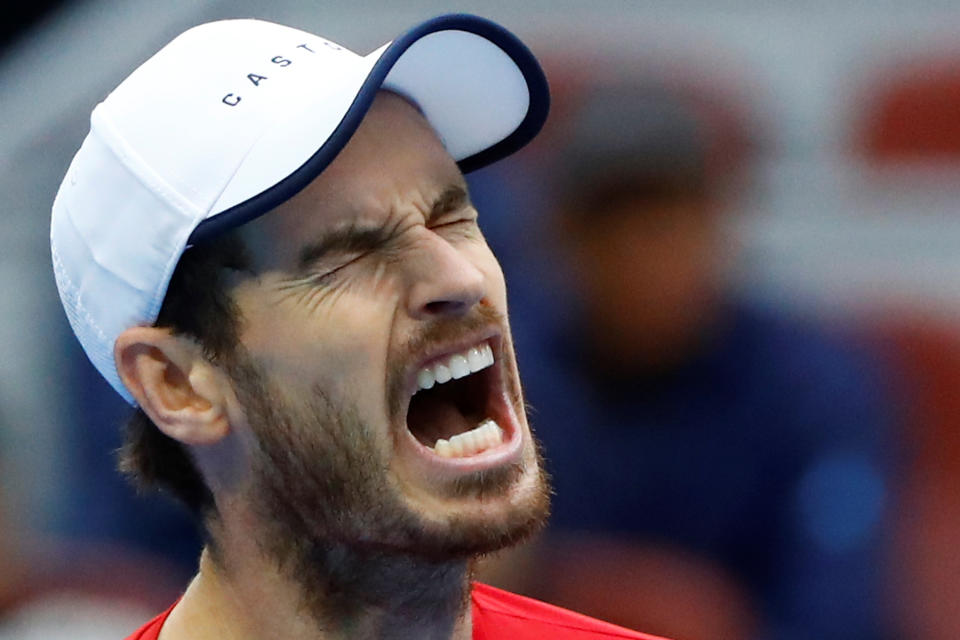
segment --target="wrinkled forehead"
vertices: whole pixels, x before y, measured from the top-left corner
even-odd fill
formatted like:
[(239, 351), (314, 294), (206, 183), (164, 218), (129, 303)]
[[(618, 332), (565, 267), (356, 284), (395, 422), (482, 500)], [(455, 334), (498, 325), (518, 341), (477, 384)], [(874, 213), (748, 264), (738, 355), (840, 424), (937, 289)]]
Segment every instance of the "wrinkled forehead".
[(387, 222), (404, 209), (422, 209), (452, 186), (467, 187), (458, 167), (431, 126), (415, 106), (404, 98), (390, 91), (381, 91), (355, 134), (334, 161), (307, 187), (285, 203), (243, 227), (240, 232), (258, 265), (263, 268), (287, 268), (302, 246), (325, 234), (357, 226), (370, 227)]

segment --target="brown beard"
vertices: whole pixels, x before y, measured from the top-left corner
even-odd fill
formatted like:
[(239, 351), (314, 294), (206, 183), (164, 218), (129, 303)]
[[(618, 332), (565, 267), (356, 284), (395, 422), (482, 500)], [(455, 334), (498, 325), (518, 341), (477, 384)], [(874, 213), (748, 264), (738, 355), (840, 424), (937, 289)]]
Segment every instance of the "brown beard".
[[(428, 522), (406, 503), (391, 475), (390, 462), (377, 444), (375, 428), (363, 421), (354, 406), (332, 399), (324, 389), (316, 388), (297, 408), (272, 387), (266, 375), (245, 353), (237, 351), (228, 367), (259, 445), (254, 463), (251, 504), (264, 529), (258, 533), (260, 546), (303, 591), (306, 607), (328, 622), (372, 605), (419, 609), (431, 600), (434, 607), (462, 607), (463, 592), (450, 601), (450, 564), (461, 566), (471, 558), (521, 542), (543, 527), (550, 507), (546, 476), (541, 472), (537, 492), (494, 522), (452, 515), (440, 524)], [(475, 315), (432, 325), (388, 362), (388, 405), (392, 424), (403, 424), (402, 364), (429, 345), (490, 324), (492, 312), (483, 306)], [(440, 492), (462, 496), (496, 495), (506, 492), (525, 471), (520, 466), (469, 475)], [(509, 374), (510, 393), (520, 411), (520, 392)], [(537, 450), (538, 468), (544, 468)], [(512, 358), (505, 365), (512, 372)], [(513, 353), (507, 344), (503, 354)]]

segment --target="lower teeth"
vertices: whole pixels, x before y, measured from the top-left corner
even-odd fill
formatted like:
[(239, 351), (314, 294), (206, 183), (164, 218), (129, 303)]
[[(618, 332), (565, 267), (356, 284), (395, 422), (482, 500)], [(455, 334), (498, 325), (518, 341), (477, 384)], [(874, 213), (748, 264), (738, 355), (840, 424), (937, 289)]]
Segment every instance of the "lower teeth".
[(436, 454), (442, 457), (463, 457), (473, 455), (497, 446), (503, 442), (503, 431), (493, 419), (488, 418), (475, 428), (467, 432), (455, 435), (448, 440), (438, 439), (433, 448)]

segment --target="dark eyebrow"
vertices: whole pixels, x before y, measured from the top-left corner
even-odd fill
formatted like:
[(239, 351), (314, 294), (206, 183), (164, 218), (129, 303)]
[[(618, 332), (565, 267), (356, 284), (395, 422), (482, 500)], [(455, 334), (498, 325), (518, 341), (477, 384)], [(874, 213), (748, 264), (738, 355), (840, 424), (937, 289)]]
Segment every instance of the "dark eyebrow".
[(461, 208), (470, 200), (465, 186), (459, 184), (455, 184), (447, 187), (433, 203), (426, 222), (428, 226), (435, 223), (441, 217), (446, 214), (457, 210)]
[(297, 270), (302, 273), (307, 271), (318, 261), (328, 254), (334, 252), (363, 252), (372, 250), (381, 245), (389, 236), (389, 230), (381, 225), (363, 228), (353, 225), (345, 228), (337, 229), (327, 233), (317, 240), (309, 243), (302, 247), (298, 255)]
[[(346, 253), (372, 251), (384, 244), (394, 232), (393, 225), (360, 226), (355, 224), (348, 227), (332, 230), (318, 239), (303, 246), (299, 252), (297, 262), (297, 272), (306, 272), (319, 260), (331, 252), (341, 252)], [(462, 207), (470, 200), (464, 185), (450, 185), (434, 200), (426, 221), (427, 226), (435, 223), (442, 216)]]

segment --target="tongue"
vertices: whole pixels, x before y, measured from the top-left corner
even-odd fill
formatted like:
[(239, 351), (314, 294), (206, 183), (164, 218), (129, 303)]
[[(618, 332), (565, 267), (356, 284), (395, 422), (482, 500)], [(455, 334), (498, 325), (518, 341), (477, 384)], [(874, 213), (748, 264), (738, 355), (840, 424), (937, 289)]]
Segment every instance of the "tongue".
[(446, 439), (470, 429), (475, 425), (469, 423), (454, 403), (433, 398), (430, 402), (411, 402), (407, 418), (407, 427), (422, 445), (432, 447), (437, 440), (442, 438)]

